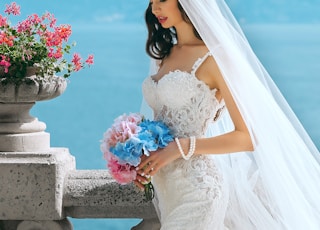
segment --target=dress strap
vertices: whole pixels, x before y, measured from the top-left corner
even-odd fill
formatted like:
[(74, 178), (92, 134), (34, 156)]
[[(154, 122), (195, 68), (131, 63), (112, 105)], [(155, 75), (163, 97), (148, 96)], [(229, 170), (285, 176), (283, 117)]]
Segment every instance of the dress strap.
[(197, 59), (197, 60), (194, 64), (191, 71), (192, 74), (195, 74), (198, 69), (205, 60), (210, 56), (211, 56), (210, 50), (209, 52), (208, 52), (202, 57)]

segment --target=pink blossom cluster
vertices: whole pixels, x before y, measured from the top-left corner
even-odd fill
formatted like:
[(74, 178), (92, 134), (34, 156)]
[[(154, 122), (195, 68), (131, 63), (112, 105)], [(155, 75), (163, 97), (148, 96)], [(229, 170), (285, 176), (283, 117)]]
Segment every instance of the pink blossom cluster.
[(136, 113), (132, 113), (128, 115), (122, 115), (115, 119), (113, 124), (105, 133), (101, 145), (101, 150), (104, 154), (104, 157), (107, 161), (107, 167), (109, 171), (113, 177), (118, 183), (122, 184), (126, 184), (132, 182), (136, 177), (136, 172), (135, 168), (128, 164), (120, 164), (117, 158), (109, 151), (110, 147), (114, 147), (119, 142), (124, 142), (131, 137), (136, 134), (140, 131), (140, 127), (137, 125), (143, 120), (143, 116)]
[[(77, 53), (76, 53), (73, 55), (72, 62), (74, 66), (74, 70), (77, 71), (81, 70), (83, 68), (83, 64), (81, 56)], [(93, 55), (89, 55), (85, 61), (88, 65), (92, 65), (94, 61), (94, 57)]]
[(14, 36), (10, 35), (7, 35), (4, 31), (0, 31), (0, 44), (4, 44), (10, 47), (13, 46), (14, 42)]
[(0, 16), (0, 27), (4, 27), (8, 25), (7, 20), (7, 18), (2, 16), (1, 14)]
[[(24, 20), (18, 23), (16, 27), (9, 27), (7, 18), (0, 15), (0, 28), (4, 28), (0, 32), (0, 46), (7, 46), (11, 47), (15, 45), (21, 49), (25, 49), (21, 53), (26, 54), (20, 59), (30, 61), (34, 56), (38, 55), (38, 52), (34, 50), (30, 51), (31, 47), (36, 43), (43, 43), (47, 50), (47, 57), (52, 58), (57, 60), (63, 58), (63, 53), (68, 53), (68, 48), (64, 48), (64, 43), (68, 41), (72, 33), (71, 26), (69, 25), (64, 25), (56, 26), (56, 19), (52, 13), (46, 13), (40, 17), (36, 14), (30, 15)], [(83, 62), (79, 54), (73, 54), (72, 62), (73, 66), (72, 71), (78, 71), (83, 68), (85, 64), (89, 65), (93, 64), (93, 55), (89, 55), (87, 59)], [(14, 2), (6, 6), (5, 14), (20, 15), (20, 7)], [(20, 45), (19, 36), (23, 34), (34, 38), (34, 40), (28, 44)], [(10, 57), (5, 58), (1, 58), (10, 64)], [(8, 64), (3, 61), (0, 65), (5, 67)], [(38, 38), (34, 37), (38, 35)]]
[(137, 175), (137, 171), (136, 171), (135, 167), (132, 166), (128, 164), (119, 164), (118, 159), (110, 154), (111, 157), (109, 159), (107, 165), (109, 171), (113, 178), (120, 184), (124, 185), (129, 183), (135, 180)]
[(138, 124), (142, 121), (142, 117), (137, 114), (128, 114), (130, 115), (123, 114), (115, 119), (113, 124), (107, 131), (104, 135), (104, 139), (108, 145), (110, 148), (110, 146), (114, 146), (119, 142), (124, 142), (128, 139), (133, 135), (138, 133), (139, 132), (139, 128)]
[(20, 15), (20, 6), (18, 5), (14, 2), (9, 5), (6, 5), (6, 7), (5, 14), (6, 12), (9, 16), (11, 14), (16, 15)]

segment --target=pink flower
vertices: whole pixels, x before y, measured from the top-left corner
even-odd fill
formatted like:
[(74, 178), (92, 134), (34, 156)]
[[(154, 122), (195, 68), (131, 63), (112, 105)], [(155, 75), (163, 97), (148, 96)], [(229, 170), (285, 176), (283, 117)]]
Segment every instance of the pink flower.
[(137, 113), (131, 113), (128, 115), (124, 114), (118, 117), (113, 121), (116, 123), (118, 123), (122, 121), (129, 122), (137, 124), (141, 122), (143, 118), (143, 116)]
[[(49, 47), (58, 46), (60, 47), (61, 46), (63, 41), (67, 41), (69, 37), (71, 34), (71, 26), (67, 25), (62, 25), (62, 26), (55, 28), (55, 30), (54, 32), (48, 31), (44, 34), (45, 36), (46, 41), (46, 45)], [(38, 31), (39, 34), (41, 34), (41, 31)]]
[(57, 46), (61, 46), (62, 42), (62, 39), (59, 34), (55, 32), (47, 31), (47, 33), (45, 33), (46, 43), (47, 46), (50, 47)]
[(93, 55), (89, 55), (85, 62), (89, 65), (90, 65), (94, 63), (94, 56)]
[(140, 131), (140, 127), (138, 125), (142, 118), (137, 115), (131, 114), (133, 115), (128, 116), (125, 114), (120, 116), (114, 120), (114, 123), (111, 128), (108, 129), (106, 134), (105, 139), (109, 141), (109, 145), (114, 147), (117, 142), (124, 142), (136, 134)]
[(27, 20), (28, 20), (34, 25), (36, 25), (42, 23), (43, 21), (37, 14), (33, 14), (29, 16), (28, 16)]
[(123, 165), (119, 164), (117, 160), (114, 158), (109, 160), (107, 166), (112, 177), (120, 184), (124, 185), (130, 183), (136, 179), (137, 173), (134, 167), (131, 166), (127, 164)]
[(108, 148), (112, 146), (115, 146), (118, 140), (117, 136), (117, 131), (112, 127), (110, 128), (104, 133), (103, 142), (107, 147), (108, 145)]
[(25, 20), (23, 21), (18, 23), (17, 27), (17, 31), (20, 33), (22, 32), (29, 31), (31, 30), (32, 24), (30, 21), (31, 20)]
[(57, 36), (59, 36), (62, 40), (67, 41), (70, 36), (72, 32), (71, 30), (71, 26), (69, 25), (62, 25), (59, 27), (55, 28), (55, 32)]
[(105, 155), (105, 159), (108, 160), (109, 150), (110, 147), (114, 147), (119, 142), (123, 143), (131, 137), (137, 134), (141, 129), (138, 125), (142, 120), (143, 117), (139, 114), (133, 113), (129, 115), (124, 114), (120, 116), (115, 119), (113, 124), (104, 134), (101, 146), (101, 150)]
[(10, 60), (11, 59), (3, 55), (0, 56), (2, 60), (0, 62), (0, 66), (3, 66), (4, 68), (4, 72), (7, 73), (8, 73), (8, 69), (11, 65)]
[(79, 54), (75, 53), (73, 56), (72, 62), (74, 66), (74, 70), (77, 71), (82, 70), (80, 69), (84, 66), (82, 66), (81, 57)]
[(106, 143), (108, 142), (102, 141), (101, 145), (100, 146), (100, 150), (101, 150), (103, 154), (103, 158), (107, 161), (110, 161), (113, 155), (110, 151), (109, 152), (110, 146)]
[(49, 50), (48, 56), (56, 59), (62, 58), (63, 54), (62, 49), (63, 48), (59, 47), (55, 50), (54, 49), (50, 47)]
[(7, 22), (7, 18), (2, 16), (1, 14), (0, 16), (0, 27), (3, 27), (8, 25)]
[(6, 7), (5, 14), (6, 12), (9, 16), (11, 14), (16, 15), (20, 15), (20, 6), (18, 5), (14, 2), (13, 1), (10, 5), (6, 5)]
[(46, 18), (49, 22), (49, 26), (52, 28), (54, 28), (55, 25), (57, 20), (56, 19), (54, 16), (55, 15), (48, 12), (46, 13), (42, 16), (42, 20), (46, 20)]

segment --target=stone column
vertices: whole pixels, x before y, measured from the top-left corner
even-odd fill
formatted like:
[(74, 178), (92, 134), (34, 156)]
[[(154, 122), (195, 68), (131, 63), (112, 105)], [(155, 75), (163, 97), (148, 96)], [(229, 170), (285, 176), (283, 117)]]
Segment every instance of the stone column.
[(67, 83), (56, 76), (40, 83), (35, 80), (31, 79), (32, 82), (24, 83), (19, 85), (9, 84), (0, 84), (0, 199), (0, 229), (9, 230), (60, 230), (71, 230), (72, 226), (65, 217), (63, 206), (63, 194), (65, 177), (69, 171), (75, 169), (75, 159), (69, 152), (67, 148), (50, 148), (50, 134), (45, 132), (46, 125), (30, 115), (29, 111), (36, 101), (43, 100), (48, 100), (60, 95), (64, 90)]

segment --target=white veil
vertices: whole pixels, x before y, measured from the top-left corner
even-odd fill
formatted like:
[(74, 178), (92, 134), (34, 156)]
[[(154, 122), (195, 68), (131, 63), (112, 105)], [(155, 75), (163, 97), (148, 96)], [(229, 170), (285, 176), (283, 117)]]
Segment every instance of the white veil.
[[(250, 132), (255, 148), (254, 152), (219, 155), (212, 155), (217, 159), (226, 179), (229, 183), (229, 195), (230, 199), (226, 219), (229, 228), (233, 230), (275, 230), (279, 229), (298, 230), (320, 230), (320, 156), (318, 150), (263, 66), (253, 52), (240, 27), (224, 0), (179, 0), (180, 3), (216, 61)], [(218, 122), (213, 123), (208, 131), (208, 135), (216, 135), (233, 130), (233, 124), (226, 110)], [(142, 106), (143, 113), (151, 118), (152, 113), (144, 100)], [(150, 76), (157, 70), (155, 60), (151, 60)]]
[[(267, 72), (253, 52), (240, 27), (226, 4), (223, 0), (178, 0), (184, 9), (203, 40), (215, 59), (241, 113), (250, 131), (255, 148), (254, 153), (238, 153), (221, 156), (220, 160), (221, 166), (230, 182), (230, 204), (226, 218), (230, 219), (232, 229), (261, 229), (316, 230), (320, 229), (320, 163), (319, 152)], [(216, 134), (218, 127), (222, 133), (231, 129), (232, 124), (227, 111), (219, 123), (212, 125)]]

